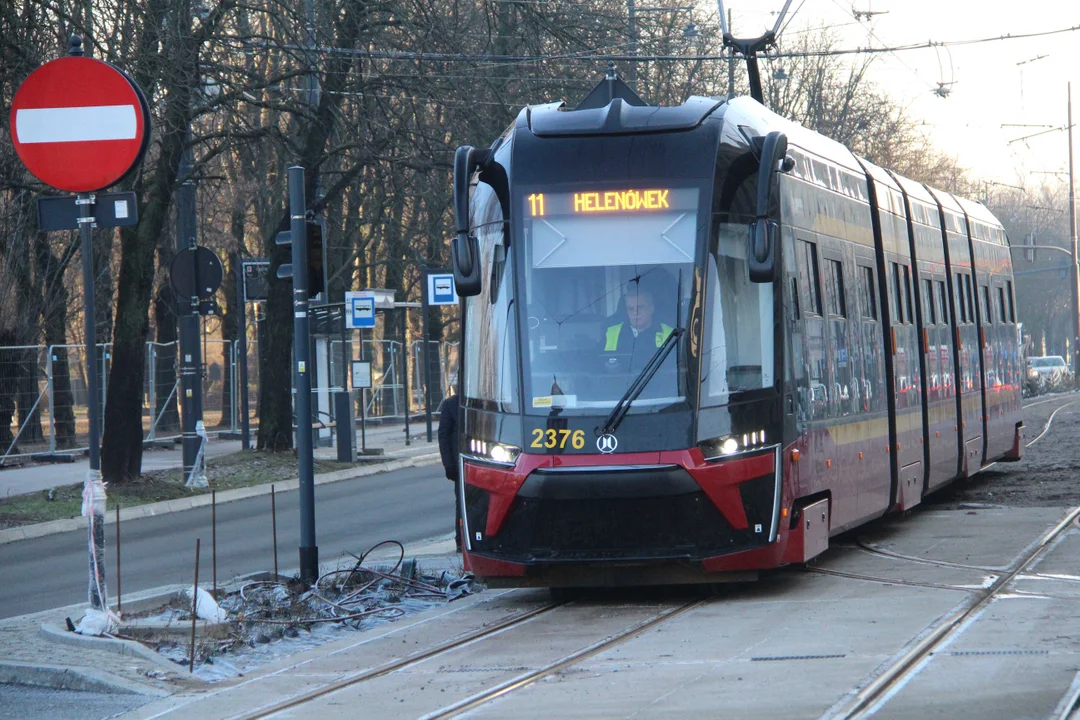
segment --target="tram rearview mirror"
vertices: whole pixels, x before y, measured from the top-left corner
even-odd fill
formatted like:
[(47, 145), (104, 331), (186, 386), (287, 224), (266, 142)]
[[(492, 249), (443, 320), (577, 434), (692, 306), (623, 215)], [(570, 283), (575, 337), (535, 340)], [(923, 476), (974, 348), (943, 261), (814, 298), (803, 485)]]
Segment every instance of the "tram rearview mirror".
[(488, 151), (484, 150), (478, 151), (470, 146), (461, 146), (456, 151), (453, 177), (456, 229), (456, 236), (451, 243), (451, 255), (457, 295), (465, 297), (479, 295), (481, 288), (479, 246), (476, 237), (469, 233), (470, 226), (469, 187), (470, 179), (479, 164), (487, 160)]
[(783, 170), (790, 169), (787, 157), (787, 139), (784, 133), (775, 130), (766, 135), (761, 150), (756, 201), (756, 220), (750, 225), (748, 256), (749, 277), (752, 282), (761, 283), (771, 282), (775, 279), (776, 261), (776, 249), (779, 244), (779, 224), (768, 216), (777, 184), (774, 181), (783, 164)]

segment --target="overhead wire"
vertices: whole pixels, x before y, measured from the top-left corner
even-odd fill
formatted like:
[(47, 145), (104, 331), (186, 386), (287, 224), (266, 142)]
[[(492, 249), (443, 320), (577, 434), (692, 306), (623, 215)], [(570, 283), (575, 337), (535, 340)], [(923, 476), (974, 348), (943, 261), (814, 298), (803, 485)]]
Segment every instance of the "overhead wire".
[[(927, 81), (897, 55), (895, 50), (887, 50), (901, 65), (922, 82), (928, 86), (932, 91), (935, 87)], [(886, 45), (874, 31), (868, 22), (866, 30), (869, 36), (884, 46)], [(831, 0), (834, 4), (846, 13), (848, 11), (840, 4), (839, 0)]]

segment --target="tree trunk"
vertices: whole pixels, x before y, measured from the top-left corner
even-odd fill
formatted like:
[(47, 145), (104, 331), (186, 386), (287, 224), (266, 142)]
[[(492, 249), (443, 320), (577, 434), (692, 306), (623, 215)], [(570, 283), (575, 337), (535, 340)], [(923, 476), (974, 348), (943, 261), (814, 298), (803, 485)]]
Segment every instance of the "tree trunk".
[[(277, 279), (277, 271), (280, 266), (289, 262), (290, 247), (286, 246), (272, 246), (266, 307), (267, 319), (262, 336), (259, 341), (259, 418), (258, 449), (272, 451), (284, 451), (292, 448), (293, 429), (292, 386), (292, 365), (290, 360), (292, 347), (293, 323), (284, 319), (292, 316), (291, 281)], [(288, 230), (287, 214), (279, 230)]]
[(52, 254), (47, 234), (37, 233), (34, 240), (38, 274), (42, 279), (45, 288), (42, 318), (44, 329), (44, 338), (47, 350), (52, 356), (52, 419), (57, 449), (74, 448), (76, 431), (68, 354), (66, 333), (68, 312), (68, 290), (63, 280), (70, 252), (66, 252), (63, 260)]
[[(12, 454), (19, 452), (18, 446), (12, 446), (15, 436), (12, 427), (16, 409), (17, 375), (14, 371), (14, 365), (6, 364), (0, 366), (0, 455), (6, 454), (10, 446)], [(5, 330), (0, 333), (0, 347), (14, 345), (16, 341), (15, 331)]]

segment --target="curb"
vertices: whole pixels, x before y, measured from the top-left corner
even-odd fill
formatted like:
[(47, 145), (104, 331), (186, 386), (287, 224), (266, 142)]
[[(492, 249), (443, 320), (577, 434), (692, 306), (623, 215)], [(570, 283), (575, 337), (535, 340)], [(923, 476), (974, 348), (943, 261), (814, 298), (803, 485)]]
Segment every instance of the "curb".
[(105, 671), (86, 668), (46, 665), (36, 665), (0, 662), (0, 684), (9, 684), (69, 690), (158, 697), (166, 697), (170, 694), (164, 691), (136, 684)]
[[(320, 485), (355, 479), (412, 467), (420, 467), (437, 463), (440, 457), (438, 452), (420, 454), (407, 458), (315, 475), (313, 484)], [(88, 520), (84, 517), (76, 517), (0, 530), (0, 545), (30, 539), (88, 528)], [(209, 492), (200, 495), (120, 509), (120, 521), (162, 515), (211, 505), (212, 496)], [(242, 488), (238, 488), (217, 493), (217, 505), (270, 494), (271, 483)], [(298, 479), (272, 483), (277, 491), (295, 490), (299, 487)], [(116, 523), (115, 513), (106, 513), (105, 525)]]
[(137, 657), (174, 672), (178, 666), (148, 647), (138, 642), (114, 638), (85, 636), (74, 633), (51, 623), (41, 623), (40, 634), (45, 640), (80, 647), (87, 650), (101, 650), (121, 655)]

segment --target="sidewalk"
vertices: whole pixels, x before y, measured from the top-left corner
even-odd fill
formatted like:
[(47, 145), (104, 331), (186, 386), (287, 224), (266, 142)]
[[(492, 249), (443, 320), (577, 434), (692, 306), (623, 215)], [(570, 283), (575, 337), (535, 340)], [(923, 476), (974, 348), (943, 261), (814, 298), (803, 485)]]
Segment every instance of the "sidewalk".
[[(83, 482), (89, 469), (89, 460), (84, 457), (75, 463), (30, 463), (20, 466), (0, 469), (0, 498), (46, 490), (55, 487)], [(374, 426), (368, 427), (365, 434), (367, 448), (382, 448), (387, 460), (409, 457), (420, 447), (430, 450), (426, 442), (426, 428), (422, 421), (410, 423), (411, 445), (405, 446), (404, 424)], [(144, 449), (141, 469), (146, 472), (183, 467), (183, 459), (180, 444), (173, 449)], [(219, 440), (211, 438), (208, 442), (206, 452), (208, 459), (241, 451), (241, 442), (237, 440)], [(314, 448), (314, 457), (321, 459), (334, 460), (337, 456), (336, 446)], [(357, 428), (354, 447), (360, 448), (361, 433)], [(252, 432), (251, 444), (254, 449), (257, 439), (257, 434)]]

